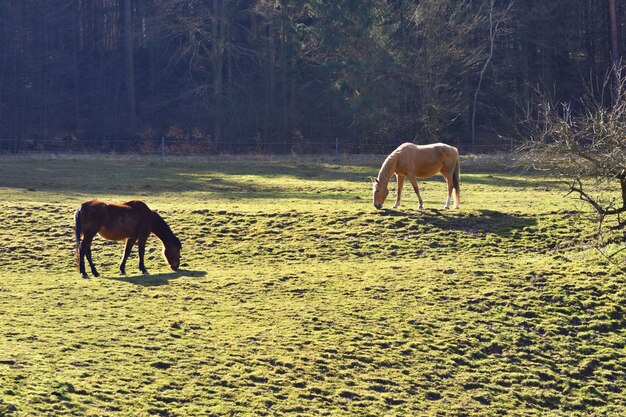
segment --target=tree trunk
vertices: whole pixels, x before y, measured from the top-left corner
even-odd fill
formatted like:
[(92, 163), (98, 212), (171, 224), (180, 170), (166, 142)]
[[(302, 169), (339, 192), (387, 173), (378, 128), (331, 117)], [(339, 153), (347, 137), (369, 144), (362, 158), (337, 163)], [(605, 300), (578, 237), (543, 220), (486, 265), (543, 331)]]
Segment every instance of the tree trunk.
[(273, 125), (275, 106), (275, 98), (276, 80), (275, 65), (276, 61), (275, 44), (275, 28), (274, 21), (275, 17), (273, 13), (269, 18), (268, 27), (268, 41), (267, 48), (268, 46), (267, 73), (266, 118), (266, 138), (267, 142), (271, 143), (273, 133), (272, 129)]
[(136, 107), (135, 86), (134, 63), (133, 33), (131, 0), (124, 0), (124, 45), (126, 94), (128, 117), (128, 126), (131, 131), (134, 131), (135, 125)]
[(213, 137), (214, 143), (219, 144), (222, 140), (222, 122), (223, 102), (222, 98), (223, 94), (223, 65), (224, 39), (224, 3), (219, 0), (213, 0), (213, 15), (212, 34), (213, 74), (214, 122)]
[(286, 152), (287, 148), (288, 124), (288, 117), (287, 98), (288, 92), (287, 69), (287, 35), (284, 16), (281, 13), (280, 26), (280, 37), (279, 72), (280, 76), (281, 100), (280, 106), (281, 110), (279, 135), (283, 148), (283, 152)]
[(612, 67), (614, 88), (613, 87), (614, 96), (618, 95), (618, 79), (622, 78), (618, 75), (620, 60), (618, 42), (618, 31), (616, 1), (614, 0), (609, 0), (609, 11), (610, 37), (611, 63)]
[(80, 100), (78, 56), (80, 45), (80, 15), (79, 2), (75, 0), (74, 13), (72, 39), (72, 49), (73, 71), (73, 83), (74, 115), (74, 131), (78, 131), (80, 124)]
[(585, 15), (585, 23), (586, 27), (585, 36), (585, 46), (586, 54), (587, 70), (594, 74), (595, 74), (596, 55), (595, 50), (595, 44), (594, 40), (595, 34), (594, 26), (593, 0), (587, 0), (586, 4)]
[(617, 14), (616, 4), (616, 0), (609, 0), (609, 16), (611, 36), (611, 54), (612, 62), (615, 67), (619, 61), (618, 33)]

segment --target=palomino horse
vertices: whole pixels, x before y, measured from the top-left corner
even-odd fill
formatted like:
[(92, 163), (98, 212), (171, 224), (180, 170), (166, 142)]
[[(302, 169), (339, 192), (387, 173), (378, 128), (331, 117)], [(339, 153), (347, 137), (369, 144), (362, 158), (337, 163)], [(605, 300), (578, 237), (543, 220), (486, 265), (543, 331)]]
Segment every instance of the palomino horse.
[[(164, 220), (157, 212), (153, 211), (142, 201), (132, 201), (122, 204), (110, 204), (97, 200), (91, 200), (82, 204), (75, 212), (75, 231), (78, 268), (83, 277), (87, 278), (84, 259), (86, 255), (89, 262), (92, 273), (95, 277), (99, 276), (92, 260), (91, 243), (96, 234), (108, 240), (125, 240), (126, 244), (122, 259), (119, 267), (121, 274), (125, 274), (125, 264), (133, 246), (137, 241), (139, 256), (139, 268), (142, 273), (148, 274), (144, 264), (145, 245), (150, 234), (154, 233), (162, 242), (164, 246), (164, 255), (173, 270), (178, 270), (180, 263), (181, 243)], [(83, 239), (81, 243), (81, 234)]]
[(405, 143), (401, 145), (386, 158), (380, 170), (377, 178), (373, 180), (373, 205), (380, 210), (389, 192), (388, 183), (393, 174), (397, 175), (397, 197), (393, 208), (399, 207), (405, 177), (409, 178), (419, 201), (419, 209), (423, 209), (423, 203), (417, 183), (417, 178), (429, 178), (439, 173), (444, 176), (448, 187), (447, 198), (444, 209), (449, 208), (452, 189), (456, 190), (454, 196), (455, 201), (454, 208), (459, 208), (460, 198), (459, 180), (460, 176), (460, 166), (458, 150), (454, 147), (441, 143), (426, 145), (418, 145), (411, 143)]

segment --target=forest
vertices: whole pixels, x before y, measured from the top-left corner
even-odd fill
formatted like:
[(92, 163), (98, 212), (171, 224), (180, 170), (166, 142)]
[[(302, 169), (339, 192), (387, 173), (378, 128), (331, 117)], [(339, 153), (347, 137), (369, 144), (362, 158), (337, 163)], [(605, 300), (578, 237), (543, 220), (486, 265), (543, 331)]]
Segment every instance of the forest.
[(104, 0), (3, 0), (0, 4), (0, 151), (155, 151), (163, 137), (187, 153), (249, 152), (286, 153), (322, 152), (340, 141), (345, 152), (386, 152), (405, 140), (420, 143), (444, 141), (458, 146), (462, 152), (482, 152), (509, 147), (540, 91), (558, 101), (576, 100), (594, 89), (601, 95), (609, 89), (603, 80), (620, 58), (620, 47), (626, 40), (623, 15), (626, 0)]

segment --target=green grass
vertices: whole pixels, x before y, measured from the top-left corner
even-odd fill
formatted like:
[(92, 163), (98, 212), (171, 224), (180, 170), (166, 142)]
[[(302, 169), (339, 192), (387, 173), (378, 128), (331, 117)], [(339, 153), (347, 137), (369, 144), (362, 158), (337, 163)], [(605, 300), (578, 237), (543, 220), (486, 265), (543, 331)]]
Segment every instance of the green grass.
[[(321, 159), (269, 158), (184, 159), (166, 162), (120, 158), (1, 158), (0, 166), (0, 416), (99, 416), (348, 415), (553, 416), (622, 415), (626, 412), (625, 301), (624, 277), (588, 248), (593, 228), (578, 216), (560, 184), (551, 178), (517, 173), (467, 160), (462, 166), (462, 210), (442, 211), (446, 188), (441, 178), (420, 182), (426, 209), (419, 211), (410, 186), (399, 211), (373, 209), (368, 177), (376, 174), (382, 157), (339, 162)], [(149, 240), (146, 264), (151, 276), (138, 275), (136, 252), (127, 262), (128, 277), (117, 272), (123, 244), (96, 239), (93, 251), (101, 278), (81, 279), (75, 268), (73, 245), (73, 210), (83, 201), (94, 197), (119, 202), (139, 198), (161, 213), (183, 242), (183, 271), (169, 272), (155, 237)]]

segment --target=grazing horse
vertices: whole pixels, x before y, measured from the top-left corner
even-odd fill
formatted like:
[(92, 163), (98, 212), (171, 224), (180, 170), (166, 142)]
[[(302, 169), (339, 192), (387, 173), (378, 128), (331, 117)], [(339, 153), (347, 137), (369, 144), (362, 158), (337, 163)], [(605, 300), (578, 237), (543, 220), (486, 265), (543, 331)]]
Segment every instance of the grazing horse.
[(397, 181), (397, 197), (393, 208), (399, 207), (405, 177), (409, 178), (419, 201), (419, 209), (423, 209), (423, 203), (417, 183), (417, 178), (429, 178), (439, 173), (444, 176), (448, 187), (447, 199), (444, 208), (449, 208), (452, 191), (454, 188), (454, 208), (459, 208), (460, 198), (459, 180), (460, 176), (460, 164), (458, 151), (455, 147), (440, 143), (425, 145), (418, 145), (411, 143), (403, 143), (386, 158), (381, 167), (377, 178), (373, 179), (373, 205), (380, 210), (389, 192), (388, 183), (392, 175), (396, 173)]
[(95, 277), (99, 276), (92, 260), (91, 245), (93, 238), (97, 234), (108, 240), (125, 240), (126, 243), (119, 269), (121, 274), (125, 275), (125, 264), (134, 244), (138, 243), (139, 261), (139, 268), (142, 273), (148, 274), (144, 264), (145, 245), (150, 234), (154, 233), (162, 242), (164, 246), (164, 255), (173, 270), (177, 270), (180, 265), (181, 242), (174, 234), (163, 218), (156, 212), (151, 210), (144, 202), (136, 200), (121, 204), (110, 204), (97, 200), (91, 200), (82, 204), (75, 212), (75, 232), (78, 269), (84, 278), (88, 278), (85, 268), (85, 256), (87, 257), (92, 273)]

